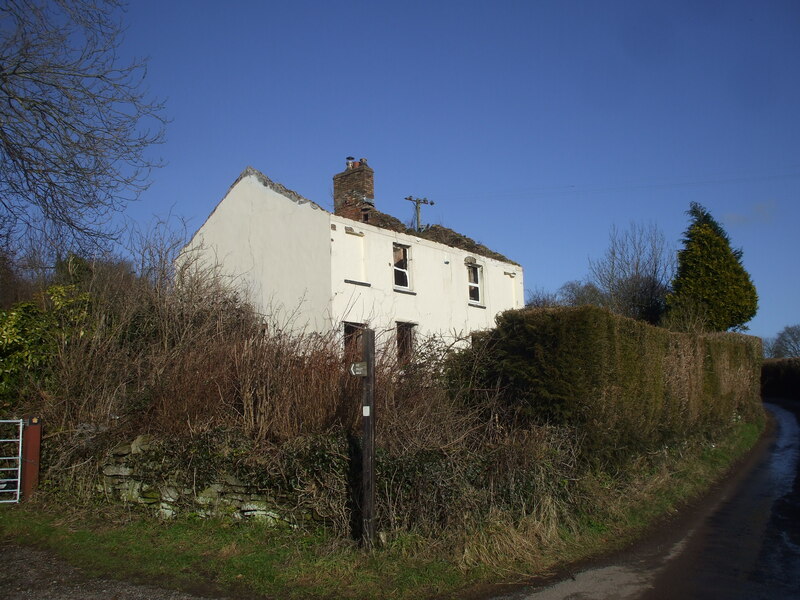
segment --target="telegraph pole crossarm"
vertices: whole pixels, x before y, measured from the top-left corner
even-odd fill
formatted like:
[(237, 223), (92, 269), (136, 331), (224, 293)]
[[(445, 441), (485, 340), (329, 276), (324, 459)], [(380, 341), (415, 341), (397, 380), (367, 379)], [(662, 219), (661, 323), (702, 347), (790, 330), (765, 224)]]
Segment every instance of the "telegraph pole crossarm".
[(421, 222), (421, 211), (420, 207), (422, 204), (434, 206), (435, 202), (434, 201), (430, 201), (426, 198), (416, 198), (409, 196), (404, 199), (411, 202), (415, 203), (415, 227), (416, 231), (422, 231)]

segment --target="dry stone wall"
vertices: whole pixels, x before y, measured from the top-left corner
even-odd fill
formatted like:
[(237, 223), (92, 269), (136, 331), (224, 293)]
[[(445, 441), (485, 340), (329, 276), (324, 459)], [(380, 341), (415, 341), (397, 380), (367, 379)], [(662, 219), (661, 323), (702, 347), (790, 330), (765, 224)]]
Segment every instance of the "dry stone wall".
[(144, 506), (151, 509), (164, 519), (172, 519), (180, 513), (188, 513), (203, 517), (223, 517), (241, 520), (256, 520), (276, 525), (292, 526), (292, 520), (280, 514), (265, 494), (231, 475), (223, 475), (219, 481), (199, 487), (183, 485), (175, 478), (159, 484), (146, 483), (146, 477), (137, 472), (137, 466), (144, 464), (140, 460), (151, 445), (151, 436), (142, 435), (130, 442), (113, 447), (102, 468), (102, 480), (97, 489), (110, 499)]

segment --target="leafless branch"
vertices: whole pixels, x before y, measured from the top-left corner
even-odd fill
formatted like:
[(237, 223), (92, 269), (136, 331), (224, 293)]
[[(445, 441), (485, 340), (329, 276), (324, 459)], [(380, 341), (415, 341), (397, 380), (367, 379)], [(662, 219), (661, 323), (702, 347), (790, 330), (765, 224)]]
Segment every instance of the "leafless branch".
[(18, 239), (34, 230), (45, 234), (47, 240), (85, 249), (116, 237), (111, 218), (147, 188), (151, 171), (161, 163), (149, 157), (147, 148), (164, 140), (163, 103), (149, 98), (143, 84), (147, 60), (136, 59), (122, 65), (117, 55), (122, 36), (122, 27), (118, 20), (122, 7), (120, 0), (7, 0), (0, 10), (0, 218)]

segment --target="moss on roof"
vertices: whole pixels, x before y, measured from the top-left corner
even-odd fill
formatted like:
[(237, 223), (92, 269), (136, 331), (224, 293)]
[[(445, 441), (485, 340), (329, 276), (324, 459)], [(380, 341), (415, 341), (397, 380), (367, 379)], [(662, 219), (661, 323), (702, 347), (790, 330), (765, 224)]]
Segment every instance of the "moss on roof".
[(412, 229), (407, 229), (406, 233), (425, 239), (465, 250), (478, 255), (513, 264), (518, 264), (499, 253), (494, 251), (470, 238), (442, 225), (431, 225), (421, 231), (417, 231)]
[(388, 214), (387, 214), (374, 209), (370, 211), (368, 224), (387, 229), (401, 233), (408, 233), (409, 231), (407, 227), (398, 219)]
[[(442, 225), (431, 225), (420, 231), (408, 227), (395, 217), (374, 209), (370, 213), (369, 224), (386, 229), (454, 247), (482, 256), (517, 265), (517, 263), (477, 242), (470, 238)], [(246, 176), (255, 176), (262, 184), (287, 197), (301, 204), (309, 203), (316, 208), (323, 208), (295, 192), (286, 188), (282, 185), (271, 180), (258, 170), (248, 166), (231, 186), (231, 189)]]
[(425, 227), (422, 231), (418, 231), (403, 224), (399, 219), (377, 210), (371, 210), (369, 224), (383, 228), (461, 249), (475, 254), (511, 264), (519, 264), (494, 251), (470, 238), (442, 225), (433, 225)]

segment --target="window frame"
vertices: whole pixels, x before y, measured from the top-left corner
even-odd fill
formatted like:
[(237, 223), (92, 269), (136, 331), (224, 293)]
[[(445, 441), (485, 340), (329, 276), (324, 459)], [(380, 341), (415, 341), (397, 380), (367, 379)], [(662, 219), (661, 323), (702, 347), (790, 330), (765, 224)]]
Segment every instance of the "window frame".
[[(468, 295), (468, 303), (472, 305), (482, 306), (484, 302), (483, 270), (483, 266), (475, 262), (466, 262), (467, 273)], [(472, 281), (472, 274), (475, 273), (475, 282)], [(477, 298), (473, 298), (473, 291), (477, 293)]]
[[(394, 242), (392, 246), (393, 283), (394, 289), (407, 291), (412, 289), (411, 285), (412, 281), (410, 272), (411, 250), (411, 246), (404, 244)], [(398, 283), (398, 275), (404, 277), (406, 284), (404, 285)], [(399, 262), (396, 258), (398, 249), (402, 252), (402, 257)], [(405, 267), (398, 266), (402, 261)]]

